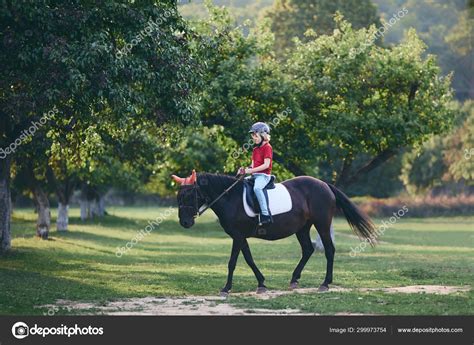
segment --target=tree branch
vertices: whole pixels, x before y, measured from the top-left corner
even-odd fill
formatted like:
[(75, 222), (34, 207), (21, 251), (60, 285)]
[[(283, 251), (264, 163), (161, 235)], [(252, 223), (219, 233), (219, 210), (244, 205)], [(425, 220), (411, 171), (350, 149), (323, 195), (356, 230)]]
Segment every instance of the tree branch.
[(335, 183), (336, 187), (337, 186), (345, 185), (347, 181), (349, 175), (349, 171), (352, 164), (352, 159), (346, 158), (345, 160), (344, 158), (343, 166), (339, 175)]
[(395, 150), (388, 149), (383, 151), (371, 160), (365, 165), (359, 169), (346, 180), (343, 184), (345, 186), (352, 184), (358, 180), (360, 176), (369, 172), (373, 170), (382, 164), (395, 155), (399, 151)]
[(408, 106), (411, 111), (413, 107), (413, 102), (414, 98), (419, 86), (419, 83), (417, 82), (413, 84), (412, 85), (410, 88), (410, 92), (408, 98)]

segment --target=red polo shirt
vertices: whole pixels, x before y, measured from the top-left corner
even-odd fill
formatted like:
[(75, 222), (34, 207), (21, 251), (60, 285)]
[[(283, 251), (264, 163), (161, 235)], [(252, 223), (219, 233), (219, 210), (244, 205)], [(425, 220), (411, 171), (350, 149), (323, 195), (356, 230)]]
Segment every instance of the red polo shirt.
[(271, 145), (267, 143), (263, 145), (264, 146), (254, 148), (252, 154), (252, 160), (254, 164), (254, 168), (258, 167), (264, 164), (264, 159), (266, 158), (270, 158), (270, 166), (266, 169), (262, 171), (256, 172), (259, 173), (264, 173), (269, 175), (271, 174), (272, 166), (272, 157), (273, 153)]

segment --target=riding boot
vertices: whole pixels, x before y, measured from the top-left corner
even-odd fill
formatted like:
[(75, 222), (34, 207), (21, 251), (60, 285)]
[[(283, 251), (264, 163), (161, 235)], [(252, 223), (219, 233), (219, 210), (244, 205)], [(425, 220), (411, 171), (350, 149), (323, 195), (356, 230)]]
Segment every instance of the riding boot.
[(260, 214), (259, 217), (259, 225), (261, 226), (263, 225), (272, 223), (273, 221), (272, 217), (270, 215), (266, 215)]

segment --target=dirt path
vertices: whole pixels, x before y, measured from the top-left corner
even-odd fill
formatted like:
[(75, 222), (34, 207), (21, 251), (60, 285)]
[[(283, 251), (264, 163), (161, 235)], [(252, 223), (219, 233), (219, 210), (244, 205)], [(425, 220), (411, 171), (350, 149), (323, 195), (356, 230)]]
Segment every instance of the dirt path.
[[(63, 310), (68, 309), (73, 315), (76, 310), (79, 314), (91, 315), (189, 315), (317, 315), (315, 314), (302, 314), (300, 310), (290, 309), (253, 309), (251, 310), (238, 308), (226, 303), (226, 297), (210, 296), (191, 296), (193, 297), (171, 298), (162, 298), (150, 297), (125, 299), (117, 301), (109, 302), (104, 305), (100, 305), (96, 303), (78, 303), (73, 301), (63, 300), (58, 300), (55, 307)], [(40, 308), (51, 308), (53, 305), (45, 305)]]
[[(226, 302), (226, 297), (210, 296), (191, 296), (179, 298), (162, 298), (150, 297), (125, 299), (104, 304), (94, 303), (86, 303), (64, 300), (58, 300), (55, 305), (46, 305), (38, 308), (67, 308), (72, 313), (114, 315), (319, 315), (312, 313), (304, 313), (297, 309), (241, 309)], [(470, 291), (470, 286), (415, 285), (411, 286), (386, 288), (364, 288), (354, 289), (332, 286), (330, 291), (324, 293), (359, 291), (363, 292), (378, 291), (389, 293), (423, 293), (444, 295)], [(276, 290), (261, 294), (255, 294), (255, 292), (233, 293), (232, 296), (249, 296), (259, 299), (269, 299), (284, 295), (296, 293), (301, 294), (317, 293), (318, 288), (301, 288), (293, 291)], [(348, 312), (335, 315), (362, 315)]]
[[(460, 292), (466, 292), (470, 290), (470, 286), (454, 286), (432, 285), (414, 285), (412, 286), (386, 288), (359, 288), (355, 289), (336, 286), (331, 286), (330, 292), (348, 292), (357, 291), (361, 292), (380, 291), (388, 293), (423, 293), (445, 295)], [(258, 295), (252, 292), (238, 293), (232, 294), (235, 296), (253, 296), (259, 299), (269, 299), (284, 295), (295, 293), (305, 294), (306, 293), (318, 293), (318, 288), (300, 288), (292, 291), (288, 290), (288, 291), (281, 290), (269, 291), (267, 293)]]

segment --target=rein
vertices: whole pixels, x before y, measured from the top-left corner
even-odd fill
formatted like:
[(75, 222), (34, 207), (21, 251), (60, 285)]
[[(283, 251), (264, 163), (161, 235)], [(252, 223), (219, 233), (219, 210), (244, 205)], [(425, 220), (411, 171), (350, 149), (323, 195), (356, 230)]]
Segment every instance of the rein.
[[(200, 216), (208, 209), (218, 201), (233, 188), (236, 184), (244, 179), (245, 175), (246, 174), (242, 174), (233, 184), (226, 189), (215, 199), (209, 204), (205, 204), (198, 210), (197, 211), (197, 215)], [(199, 186), (197, 186), (198, 191), (199, 190)]]

